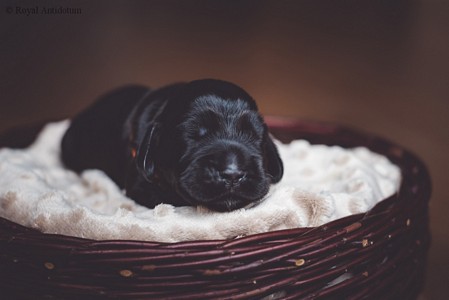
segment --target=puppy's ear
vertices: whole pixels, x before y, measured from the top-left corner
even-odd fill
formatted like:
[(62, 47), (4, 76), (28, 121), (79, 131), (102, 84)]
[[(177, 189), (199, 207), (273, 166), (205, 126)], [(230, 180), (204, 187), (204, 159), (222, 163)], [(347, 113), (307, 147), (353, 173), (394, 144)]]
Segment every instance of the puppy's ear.
[(160, 124), (156, 122), (151, 125), (147, 130), (142, 141), (137, 150), (136, 159), (136, 166), (138, 171), (148, 182), (152, 182), (155, 170), (155, 164), (154, 157), (156, 148), (159, 141), (159, 134)]
[(264, 149), (266, 164), (267, 171), (271, 178), (271, 183), (276, 183), (280, 181), (283, 175), (283, 164), (277, 149), (275, 145), (267, 131), (264, 138)]

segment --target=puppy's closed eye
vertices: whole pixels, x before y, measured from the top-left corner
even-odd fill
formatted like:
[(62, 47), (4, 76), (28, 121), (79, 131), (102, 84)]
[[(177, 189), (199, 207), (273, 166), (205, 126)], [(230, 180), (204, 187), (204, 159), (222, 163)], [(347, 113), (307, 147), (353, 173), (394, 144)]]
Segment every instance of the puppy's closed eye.
[(199, 141), (209, 135), (212, 134), (220, 129), (220, 119), (218, 114), (211, 110), (207, 110), (193, 117), (187, 122), (181, 126), (180, 130), (185, 132), (188, 138)]
[(262, 122), (258, 117), (257, 115), (250, 111), (244, 111), (238, 118), (236, 122), (236, 128), (239, 133), (244, 134), (251, 135), (255, 137), (261, 138), (263, 134), (263, 127), (254, 125), (257, 124), (262, 124)]

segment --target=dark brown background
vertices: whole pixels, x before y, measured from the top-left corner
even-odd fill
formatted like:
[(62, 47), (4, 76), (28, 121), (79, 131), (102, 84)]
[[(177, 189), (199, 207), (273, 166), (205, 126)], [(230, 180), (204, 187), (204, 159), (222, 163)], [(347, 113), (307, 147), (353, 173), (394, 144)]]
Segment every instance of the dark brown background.
[[(337, 122), (373, 132), (393, 140), (417, 153), (429, 166), (433, 180), (431, 211), (433, 239), (427, 278), (426, 299), (446, 299), (449, 295), (449, 238), (447, 228), (449, 224), (449, 191), (448, 187), (449, 147), (449, 2), (385, 1), (101, 1), (4, 1), (0, 2), (0, 129), (44, 119), (58, 119), (72, 116), (108, 89), (127, 83), (141, 83), (156, 87), (173, 82), (209, 77), (230, 80), (242, 86), (256, 98), (263, 113)], [(37, 6), (81, 8), (80, 15), (25, 15), (17, 13), (16, 7), (29, 8)]]

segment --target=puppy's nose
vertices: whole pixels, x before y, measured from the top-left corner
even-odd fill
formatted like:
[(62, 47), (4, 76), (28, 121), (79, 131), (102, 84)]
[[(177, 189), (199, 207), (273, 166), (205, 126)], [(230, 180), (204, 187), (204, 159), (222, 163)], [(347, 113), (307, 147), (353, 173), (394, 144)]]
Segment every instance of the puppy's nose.
[(227, 162), (224, 169), (220, 172), (220, 176), (226, 183), (231, 184), (236, 184), (240, 182), (246, 175), (246, 173), (240, 168), (236, 158), (234, 155), (229, 155), (227, 158)]
[(240, 182), (246, 175), (246, 173), (236, 168), (228, 168), (224, 171), (219, 173), (221, 174), (220, 175), (226, 182), (235, 184), (236, 183)]

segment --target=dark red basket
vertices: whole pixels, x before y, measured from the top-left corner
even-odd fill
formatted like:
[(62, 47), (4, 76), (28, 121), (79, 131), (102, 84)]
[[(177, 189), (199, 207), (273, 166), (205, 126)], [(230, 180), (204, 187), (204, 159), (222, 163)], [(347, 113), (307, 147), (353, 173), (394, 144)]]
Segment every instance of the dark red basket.
[[(365, 214), (352, 215), (315, 228), (302, 228), (264, 233), (230, 240), (215, 240), (169, 243), (118, 240), (98, 241), (59, 235), (46, 234), (0, 218), (0, 293), (4, 299), (90, 299), (107, 298), (130, 299), (415, 299), (422, 288), (428, 248), (430, 243), (428, 206), (431, 190), (429, 174), (421, 161), (403, 148), (381, 138), (334, 125), (276, 118), (267, 118), (272, 134), (284, 141), (301, 138), (317, 143), (347, 147), (364, 146), (387, 157), (402, 170), (402, 182), (398, 193), (382, 201)], [(19, 128), (0, 137), (0, 146), (25, 146), (31, 142), (41, 126)]]

